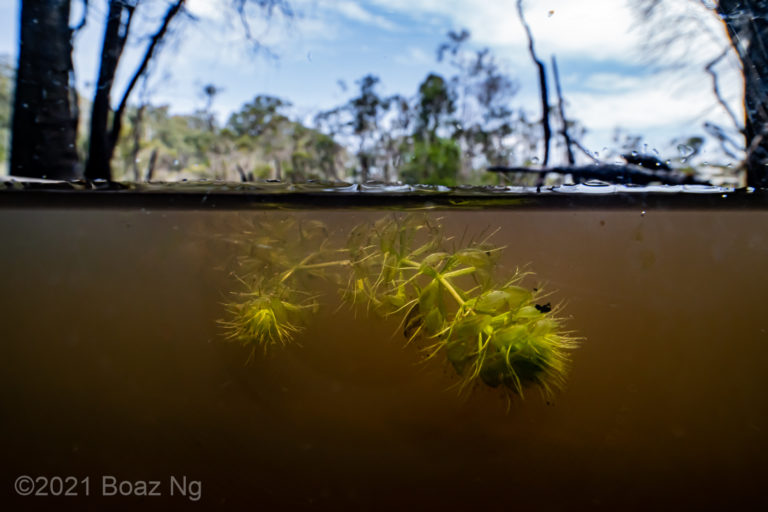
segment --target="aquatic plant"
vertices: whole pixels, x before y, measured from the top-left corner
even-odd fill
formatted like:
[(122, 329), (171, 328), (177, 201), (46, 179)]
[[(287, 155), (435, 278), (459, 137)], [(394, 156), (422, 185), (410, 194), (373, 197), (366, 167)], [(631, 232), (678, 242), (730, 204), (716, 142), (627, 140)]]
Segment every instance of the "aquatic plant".
[[(492, 387), (503, 387), (522, 397), (526, 388), (536, 386), (546, 398), (564, 384), (571, 352), (579, 341), (564, 330), (556, 308), (541, 300), (545, 297), (540, 290), (523, 287), (523, 281), (528, 274), (516, 271), (504, 281), (498, 278), (499, 257), (503, 248), (489, 243), (492, 234), (476, 241), (458, 242), (444, 236), (439, 220), (424, 214), (395, 215), (355, 227), (348, 235), (345, 248), (328, 248), (327, 229), (315, 221), (306, 224), (284, 221), (262, 227), (242, 261), (248, 279), (241, 279), (249, 290), (241, 294), (241, 301), (228, 305), (232, 319), (224, 323), (231, 337), (253, 347), (286, 345), (301, 328), (303, 313), (317, 310), (319, 297), (306, 294), (309, 278), (348, 280), (342, 294), (348, 303), (364, 306), (384, 316), (394, 316), (400, 319), (399, 327), (407, 343), (418, 343), (427, 361), (443, 353), (461, 378), (459, 387), (462, 391), (478, 381)], [(300, 234), (287, 243), (288, 234), (275, 232), (286, 227)]]

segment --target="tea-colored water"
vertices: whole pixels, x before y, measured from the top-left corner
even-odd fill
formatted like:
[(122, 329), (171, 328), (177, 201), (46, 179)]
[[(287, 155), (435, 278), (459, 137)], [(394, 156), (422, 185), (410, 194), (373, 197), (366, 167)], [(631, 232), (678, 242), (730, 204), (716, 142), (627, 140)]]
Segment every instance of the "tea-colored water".
[[(490, 509), (719, 510), (768, 504), (764, 484), (768, 475), (768, 314), (768, 211), (628, 210), (532, 210), (436, 212), (451, 235), (501, 228), (492, 241), (505, 246), (504, 266), (527, 265), (553, 294), (550, 301), (564, 301), (568, 328), (587, 339), (575, 353), (567, 388), (549, 405), (534, 392), (510, 405), (495, 390), (477, 390), (465, 398), (456, 395), (454, 370), (442, 359), (421, 365), (418, 347), (405, 345), (396, 323), (344, 307), (332, 292), (295, 344), (247, 362), (248, 350), (224, 340), (218, 321), (237, 283), (231, 276), (236, 252), (217, 235), (235, 232), (249, 216), (289, 215), (325, 221), (339, 239), (356, 223), (389, 214), (374, 211), (224, 212), (148, 210), (0, 209), (1, 326), (0, 331), (0, 501), (15, 509), (151, 508), (266, 509), (312, 506), (323, 509)], [(19, 475), (90, 478), (90, 497), (57, 497), (17, 496), (12, 485)], [(102, 476), (124, 480), (161, 481), (161, 497), (103, 496)], [(200, 500), (169, 494), (170, 476), (201, 482)]]

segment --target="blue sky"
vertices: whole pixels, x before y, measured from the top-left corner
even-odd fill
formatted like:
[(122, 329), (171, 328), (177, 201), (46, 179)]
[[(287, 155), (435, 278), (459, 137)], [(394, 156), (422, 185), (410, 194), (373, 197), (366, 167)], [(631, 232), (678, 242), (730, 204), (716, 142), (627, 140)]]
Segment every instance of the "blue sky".
[[(164, 49), (149, 81), (149, 100), (156, 104), (166, 103), (179, 113), (203, 106), (202, 85), (212, 83), (223, 88), (214, 105), (221, 120), (258, 94), (271, 94), (291, 100), (295, 116), (306, 116), (341, 103), (353, 95), (356, 80), (370, 72), (381, 77), (380, 93), (413, 95), (428, 72), (450, 73), (450, 68), (435, 61), (436, 50), (448, 30), (470, 29), (474, 48), (489, 47), (503, 68), (521, 85), (510, 106), (527, 110), (531, 119), (539, 116), (536, 71), (530, 60), (523, 31), (515, 12), (515, 0), (291, 0), (298, 15), (289, 20), (277, 15), (267, 23), (255, 15), (251, 29), (278, 58), (251, 52), (238, 21), (226, 7), (227, 0), (189, 0), (189, 8), (198, 21), (185, 21), (172, 42)], [(683, 40), (665, 53), (685, 56), (664, 72), (653, 72), (642, 46), (649, 35), (626, 0), (529, 0), (524, 4), (540, 57), (548, 61), (552, 53), (557, 56), (569, 116), (579, 119), (588, 130), (584, 143), (594, 152), (613, 147), (613, 130), (642, 135), (649, 148), (673, 157), (672, 137), (704, 134), (702, 123), (707, 120), (731, 128), (731, 124), (713, 97), (711, 79), (702, 69), (727, 43), (722, 25), (697, 3), (686, 0), (666, 0), (670, 7), (687, 13), (705, 29), (696, 40)], [(76, 39), (76, 72), (80, 89), (89, 92), (96, 73), (106, 0), (92, 0), (88, 26)], [(18, 0), (0, 0), (0, 53), (16, 55)], [(733, 109), (740, 113), (740, 75), (734, 59), (726, 59), (719, 65), (720, 85)], [(144, 35), (152, 31), (165, 4), (159, 0), (146, 0), (135, 28)], [(147, 40), (139, 38), (131, 42), (121, 65), (119, 85), (130, 74)], [(723, 161), (715, 146), (708, 146), (711, 159)], [(338, 85), (339, 79), (350, 87), (345, 93)]]

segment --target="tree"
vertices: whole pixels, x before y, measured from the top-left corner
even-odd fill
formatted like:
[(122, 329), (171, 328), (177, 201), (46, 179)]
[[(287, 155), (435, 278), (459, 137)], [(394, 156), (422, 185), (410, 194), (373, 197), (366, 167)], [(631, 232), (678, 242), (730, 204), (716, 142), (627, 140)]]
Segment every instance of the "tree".
[(759, 188), (768, 187), (768, 11), (768, 3), (763, 0), (720, 0), (717, 7), (717, 12), (724, 20), (731, 43), (741, 62), (744, 76), (744, 100), (745, 110), (744, 133), (747, 151), (746, 155), (747, 185)]
[(460, 173), (464, 180), (469, 180), (478, 156), (482, 155), (488, 164), (497, 165), (505, 165), (509, 152), (505, 147), (504, 140), (512, 131), (512, 112), (508, 107), (510, 99), (517, 92), (518, 86), (511, 78), (502, 72), (489, 48), (484, 48), (474, 51), (469, 51), (464, 48), (470, 39), (470, 32), (466, 29), (459, 32), (450, 31), (447, 35), (448, 40), (438, 47), (438, 62), (444, 59), (446, 55), (450, 55), (450, 64), (458, 71), (449, 81), (453, 96), (456, 98), (456, 117), (451, 123), (451, 138), (458, 142), (462, 151), (462, 167)]
[(376, 85), (380, 82), (379, 78), (370, 74), (365, 76), (357, 82), (360, 87), (360, 95), (352, 99), (347, 105), (352, 117), (351, 125), (353, 134), (359, 138), (358, 153), (362, 182), (368, 181), (374, 158), (374, 151), (370, 146), (374, 142), (376, 133), (379, 127), (379, 120), (381, 115), (388, 107), (388, 102), (379, 96), (375, 90)]
[(434, 73), (430, 73), (419, 87), (417, 111), (417, 121), (416, 134), (429, 140), (435, 138), (437, 131), (455, 111), (455, 95), (444, 78)]
[[(72, 34), (86, 23), (89, 1), (82, 0), (86, 12), (77, 28), (69, 28), (71, 0), (22, 0), (21, 17), (21, 45), (19, 56), (13, 127), (12, 173), (26, 176), (46, 176), (59, 179), (75, 178), (81, 175), (76, 146), (78, 116), (72, 66)], [(167, 3), (167, 9), (156, 31), (148, 37), (145, 50), (114, 111), (112, 101), (113, 85), (123, 50), (130, 38), (143, 39), (132, 32), (132, 21), (143, 0), (109, 0), (103, 41), (90, 121), (90, 132), (85, 177), (89, 179), (112, 179), (111, 160), (120, 136), (123, 120), (132, 92), (139, 81), (145, 77), (152, 63), (171, 30), (173, 24), (184, 11), (185, 0), (175, 0)], [(250, 34), (248, 18), (251, 5), (269, 17), (276, 8), (289, 18), (293, 13), (287, 0), (220, 0), (230, 6), (241, 21), (248, 40), (260, 47)]]
[(138, 68), (133, 75), (116, 110), (112, 114), (112, 126), (108, 129), (112, 88), (119, 61), (130, 32), (130, 28), (134, 13), (140, 0), (110, 0), (101, 54), (100, 68), (92, 107), (89, 152), (84, 175), (89, 179), (111, 179), (111, 161), (122, 127), (123, 116), (131, 93), (139, 80), (144, 74), (158, 47), (162, 43), (172, 21), (183, 7), (185, 0), (178, 0), (170, 5), (157, 32), (153, 35)]
[[(731, 49), (740, 61), (744, 80), (743, 97), (745, 116), (742, 124), (739, 128), (745, 138), (747, 185), (758, 188), (768, 188), (768, 3), (763, 0), (720, 0), (715, 3), (705, 0), (688, 0), (706, 8), (724, 22)], [(644, 17), (655, 24), (656, 30), (668, 34), (665, 39), (670, 42), (677, 37), (679, 23), (675, 20), (665, 20), (667, 4), (673, 1), (679, 2), (684, 0), (638, 0), (637, 5)], [(719, 102), (729, 110), (719, 94), (716, 76), (712, 68), (716, 62), (722, 59), (722, 54), (707, 65), (706, 69), (713, 77), (713, 90)], [(729, 116), (736, 118), (730, 110)]]
[(461, 161), (461, 151), (457, 143), (449, 138), (441, 137), (438, 131), (449, 124), (449, 120), (455, 111), (455, 95), (444, 78), (431, 72), (420, 85), (417, 100), (413, 149), (401, 171), (401, 177), (405, 182), (450, 185), (455, 185)]
[(34, 1), (23, 1), (21, 5), (19, 58), (17, 68), (12, 127), (11, 174), (26, 177), (61, 179), (75, 178), (81, 175), (76, 147), (78, 115), (77, 102), (73, 84), (72, 41), (73, 29), (69, 27), (70, 0), (38, 0)]
[(8, 59), (4, 56), (0, 56), (0, 174), (4, 170), (6, 165), (8, 156), (11, 115), (11, 105), (13, 90), (12, 85), (15, 73)]
[(414, 143), (413, 152), (407, 157), (408, 161), (401, 170), (401, 179), (407, 183), (454, 186), (457, 184), (457, 179), (461, 158), (460, 149), (456, 142), (447, 138), (435, 137), (430, 140), (419, 138)]
[(283, 109), (288, 108), (290, 104), (277, 97), (261, 95), (255, 98), (252, 102), (247, 104), (238, 112), (231, 115), (226, 128), (232, 132), (240, 149), (246, 149), (253, 153), (260, 149), (264, 153), (263, 157), (272, 159), (275, 171), (274, 178), (283, 180), (283, 160), (290, 158), (292, 141), (290, 139), (291, 128), (292, 122), (282, 113)]

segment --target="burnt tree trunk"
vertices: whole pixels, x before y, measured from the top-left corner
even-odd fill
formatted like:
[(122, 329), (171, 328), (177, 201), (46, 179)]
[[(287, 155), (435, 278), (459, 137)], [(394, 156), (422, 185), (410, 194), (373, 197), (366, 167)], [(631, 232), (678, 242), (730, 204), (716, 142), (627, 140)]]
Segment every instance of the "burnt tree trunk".
[(77, 179), (81, 172), (76, 146), (78, 114), (76, 94), (73, 81), (72, 44), (72, 31), (69, 26), (70, 0), (26, 0), (21, 3), (20, 44), (16, 80), (12, 126), (11, 174), (18, 176), (57, 179)]
[(90, 133), (89, 153), (85, 173), (87, 179), (111, 179), (110, 164), (113, 148), (110, 147), (110, 135), (108, 131), (111, 92), (118, 63), (126, 42), (134, 8), (132, 4), (118, 0), (110, 0), (101, 54), (99, 73), (92, 107)]
[(128, 99), (139, 80), (147, 70), (150, 62), (163, 41), (174, 18), (183, 8), (185, 0), (178, 0), (170, 5), (157, 32), (153, 34), (138, 68), (134, 73), (123, 95), (118, 107), (112, 115), (111, 129), (108, 129), (110, 109), (110, 97), (117, 66), (128, 36), (133, 13), (137, 4), (137, 0), (110, 0), (110, 4), (102, 50), (99, 75), (92, 113), (89, 157), (86, 167), (86, 179), (111, 179), (110, 163), (122, 128), (122, 119), (127, 106)]
[(744, 78), (745, 134), (746, 149), (747, 185), (756, 188), (768, 188), (768, 2), (761, 0), (720, 0), (717, 10), (724, 21), (733, 47), (741, 60)]

